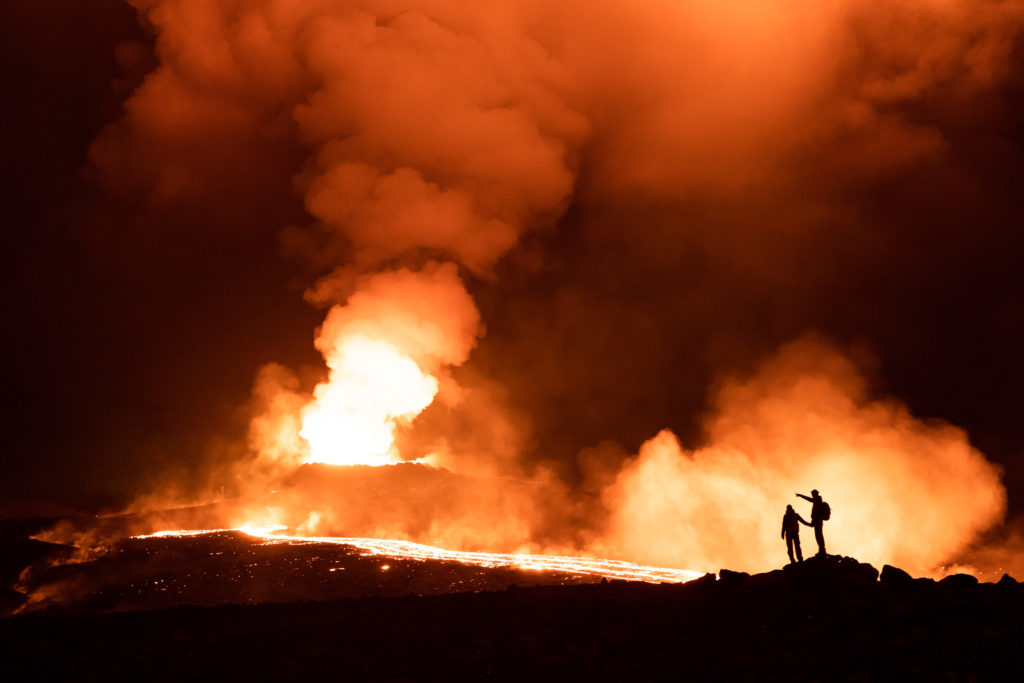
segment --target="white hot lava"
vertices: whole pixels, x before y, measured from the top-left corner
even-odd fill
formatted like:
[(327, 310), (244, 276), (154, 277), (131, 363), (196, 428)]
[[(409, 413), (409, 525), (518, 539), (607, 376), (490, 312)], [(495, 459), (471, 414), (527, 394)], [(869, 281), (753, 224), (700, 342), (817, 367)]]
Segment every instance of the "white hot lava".
[(329, 379), (315, 388), (313, 401), (303, 411), (301, 435), (310, 445), (310, 454), (306, 462), (339, 465), (386, 465), (400, 460), (393, 449), (394, 431), (399, 420), (410, 420), (431, 403), (438, 391), (438, 380), (424, 373), (416, 363), (390, 343), (361, 336), (353, 336), (345, 341), (327, 361), (330, 371)]

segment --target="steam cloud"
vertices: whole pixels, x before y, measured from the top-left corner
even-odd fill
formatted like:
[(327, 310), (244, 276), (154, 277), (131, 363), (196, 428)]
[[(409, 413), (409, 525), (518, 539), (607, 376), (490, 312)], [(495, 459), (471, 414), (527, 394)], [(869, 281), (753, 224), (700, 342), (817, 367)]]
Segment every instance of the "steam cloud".
[[(648, 419), (611, 418), (635, 439), (665, 413), (642, 396), (646, 381), (684, 350), (626, 340), (618, 323), (635, 313), (633, 329), (673, 330), (713, 317), (714, 297), (701, 298), (700, 270), (678, 276), (679, 264), (694, 255), (722, 266), (724, 292), (732, 276), (794, 302), (807, 298), (797, 271), (829, 283), (817, 262), (832, 232), (884, 231), (858, 210), (858, 197), (900, 174), (940, 178), (961, 102), (990, 92), (1011, 76), (1013, 50), (1024, 22), (1021, 3), (970, 0), (711, 2), (582, 3), (402, 1), (132, 0), (157, 33), (158, 66), (127, 101), (124, 118), (96, 140), (91, 158), (108, 187), (149, 201), (215, 207), (248, 187), (298, 193), (312, 222), (282, 231), (282, 246), (321, 275), (305, 294), (313, 304), (331, 306), (315, 342), (335, 374), (339, 340), (356, 333), (394, 343), (439, 381), (439, 401), (414, 424), (395, 422), (404, 449), (440, 453), (447, 464), (534, 477), (543, 485), (522, 498), (530, 523), (510, 527), (554, 547), (574, 544), (640, 561), (684, 566), (762, 568), (777, 563), (777, 520), (794, 490), (821, 489), (838, 513), (829, 528), (834, 549), (866, 559), (930, 568), (953, 554), (1002, 516), (1006, 503), (997, 472), (955, 427), (916, 420), (899, 402), (872, 399), (854, 364), (823, 341), (801, 341), (785, 347), (753, 379), (725, 381), (706, 426), (706, 446), (687, 452), (669, 430), (656, 434), (630, 459), (619, 446), (592, 471), (548, 436), (565, 425), (561, 383), (593, 387), (599, 373), (621, 391), (593, 391), (576, 404), (588, 438), (610, 413), (645, 412)], [(298, 433), (315, 390), (288, 367), (268, 365), (256, 380), (250, 447), (260, 455), (254, 469), (278, 473), (305, 460), (310, 446)], [(558, 265), (541, 247), (556, 226), (573, 237), (565, 259), (593, 286), (554, 291), (546, 303), (484, 323), (500, 332), (477, 363), (469, 356), (485, 331), (469, 290), (484, 292)], [(693, 358), (707, 376), (759, 356), (714, 336)], [(614, 299), (639, 271), (676, 277), (646, 304)], [(558, 340), (575, 328), (592, 336), (591, 353), (558, 348)], [(487, 546), (486, 523), (458, 542)], [(556, 444), (546, 457), (530, 450), (535, 440)], [(571, 491), (582, 486), (600, 501), (580, 502)], [(617, 364), (621, 348), (643, 358)], [(771, 338), (790, 337), (793, 325), (781, 325)], [(758, 299), (751, 321), (772, 305)], [(528, 356), (536, 373), (516, 372)]]
[[(826, 545), (871, 563), (894, 563), (924, 574), (964, 549), (969, 540), (1001, 518), (1006, 504), (997, 469), (971, 447), (962, 431), (947, 424), (922, 422), (913, 418), (899, 402), (872, 400), (855, 365), (820, 339), (807, 338), (786, 346), (752, 378), (727, 380), (719, 392), (714, 413), (707, 421), (707, 445), (692, 452), (684, 451), (673, 434), (665, 430), (647, 442), (604, 491), (604, 500), (611, 513), (607, 542), (620, 553), (657, 566), (687, 563), (702, 569), (739, 566), (768, 571), (784, 558), (778, 540), (781, 515), (764, 514), (792, 505), (809, 520), (809, 507), (792, 494), (818, 488), (836, 513), (827, 526)], [(802, 541), (807, 555), (817, 551), (807, 527)]]

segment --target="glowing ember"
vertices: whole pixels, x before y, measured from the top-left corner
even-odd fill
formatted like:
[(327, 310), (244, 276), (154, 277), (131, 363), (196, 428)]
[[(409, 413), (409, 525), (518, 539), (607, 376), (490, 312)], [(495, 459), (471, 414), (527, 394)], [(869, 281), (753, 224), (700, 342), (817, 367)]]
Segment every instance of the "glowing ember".
[(330, 371), (329, 379), (315, 388), (313, 402), (303, 411), (301, 435), (310, 445), (310, 455), (306, 462), (339, 465), (385, 465), (400, 461), (393, 447), (395, 426), (401, 420), (410, 420), (431, 403), (438, 390), (437, 380), (423, 372), (417, 364), (391, 344), (361, 336), (353, 336), (341, 343), (327, 360)]
[[(686, 570), (645, 566), (622, 561), (568, 556), (453, 551), (407, 541), (365, 538), (292, 536), (275, 533), (285, 527), (244, 527), (234, 529), (188, 530), (164, 531), (133, 537), (140, 538), (191, 536), (228, 531), (239, 531), (260, 539), (267, 544), (326, 544), (351, 546), (362, 550), (364, 555), (420, 561), (431, 560), (453, 562), (490, 568), (510, 567), (525, 570), (560, 572), (634, 581), (683, 583), (702, 577), (703, 573)], [(386, 571), (391, 567), (385, 563), (380, 569)]]
[[(155, 538), (178, 537), (188, 537), (227, 531), (232, 531), (232, 529), (213, 529), (211, 530), (167, 530), (139, 536), (135, 536), (132, 538)], [(247, 533), (250, 527), (246, 527), (238, 530)]]

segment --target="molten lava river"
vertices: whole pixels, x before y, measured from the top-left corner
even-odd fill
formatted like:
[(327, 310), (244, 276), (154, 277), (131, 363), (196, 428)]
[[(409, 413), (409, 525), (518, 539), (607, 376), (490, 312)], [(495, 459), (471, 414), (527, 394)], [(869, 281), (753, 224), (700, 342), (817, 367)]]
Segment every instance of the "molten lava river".
[(626, 562), (582, 557), (454, 551), (405, 541), (369, 538), (313, 537), (286, 535), (283, 528), (240, 527), (235, 529), (171, 530), (125, 538), (89, 556), (34, 569), (23, 576), (19, 589), (31, 596), (23, 612), (61, 605), (92, 610), (158, 609), (182, 605), (211, 605), (416, 595), (436, 595), (461, 592), (505, 590), (512, 586), (569, 585), (601, 582), (602, 578), (649, 582), (686, 582), (702, 576), (700, 572), (643, 566)]
[[(702, 573), (685, 570), (644, 566), (621, 561), (565, 556), (454, 551), (406, 541), (364, 538), (291, 536), (277, 534), (286, 527), (241, 527), (236, 530), (260, 539), (265, 544), (350, 546), (359, 550), (365, 555), (417, 561), (435, 560), (488, 568), (509, 568), (547, 572), (558, 572), (602, 578), (652, 582), (685, 582), (701, 577)], [(172, 537), (176, 535), (195, 535), (215, 532), (201, 531), (164, 531), (135, 538), (160, 537)]]

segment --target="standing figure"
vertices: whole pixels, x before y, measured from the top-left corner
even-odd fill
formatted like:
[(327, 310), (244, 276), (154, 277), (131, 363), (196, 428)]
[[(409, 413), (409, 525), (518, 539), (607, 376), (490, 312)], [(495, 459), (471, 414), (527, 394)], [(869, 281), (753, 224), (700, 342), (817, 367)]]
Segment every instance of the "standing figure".
[(818, 551), (817, 555), (822, 556), (827, 555), (823, 533), (823, 523), (830, 518), (830, 507), (821, 497), (816, 489), (811, 491), (811, 497), (797, 493), (797, 496), (812, 503), (811, 519), (810, 526), (813, 526), (818, 547)]
[[(799, 524), (812, 525), (797, 514), (791, 505), (787, 505), (786, 511), (782, 521), (782, 528), (781, 537), (786, 540), (788, 557), (791, 563), (804, 561), (803, 560), (799, 536)], [(794, 560), (794, 550), (795, 548), (796, 560)]]

